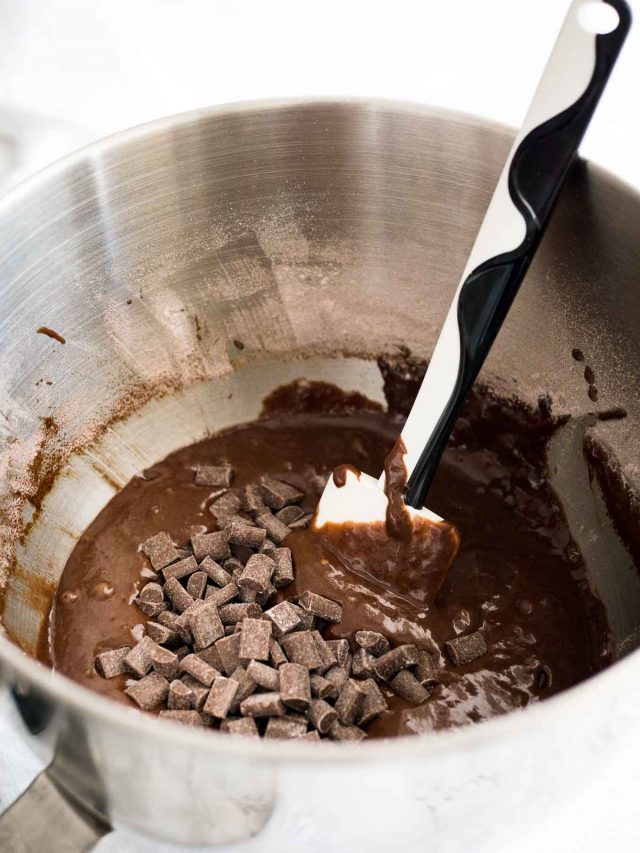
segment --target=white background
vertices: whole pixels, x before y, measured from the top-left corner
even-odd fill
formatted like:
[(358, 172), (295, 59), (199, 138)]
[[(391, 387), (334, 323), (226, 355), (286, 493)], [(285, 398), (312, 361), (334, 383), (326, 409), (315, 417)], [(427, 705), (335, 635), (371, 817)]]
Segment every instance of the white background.
[[(236, 100), (305, 95), (357, 95), (407, 99), (455, 108), (515, 125), (521, 121), (567, 8), (569, 0), (397, 0), (393, 2), (328, 0), (319, 3), (279, 0), (0, 0), (0, 186), (7, 186), (80, 145), (123, 128), (175, 112)], [(640, 848), (640, 820), (636, 794), (640, 788), (639, 757), (630, 753), (625, 764), (610, 768), (581, 803), (572, 804), (560, 822), (526, 827), (505, 853), (578, 853), (636, 853)], [(583, 145), (583, 153), (640, 188), (640, 20), (626, 46)], [(37, 771), (37, 760), (9, 738), (0, 709), (0, 812)], [(157, 845), (143, 845), (117, 833), (101, 843), (99, 851), (165, 850)], [(265, 840), (233, 848), (237, 852), (282, 850), (288, 842), (275, 826)], [(298, 838), (295, 850), (324, 852), (318, 844), (301, 845)], [(480, 839), (476, 850), (463, 853), (485, 853), (486, 847)], [(639, 20), (640, 0), (630, 0)]]

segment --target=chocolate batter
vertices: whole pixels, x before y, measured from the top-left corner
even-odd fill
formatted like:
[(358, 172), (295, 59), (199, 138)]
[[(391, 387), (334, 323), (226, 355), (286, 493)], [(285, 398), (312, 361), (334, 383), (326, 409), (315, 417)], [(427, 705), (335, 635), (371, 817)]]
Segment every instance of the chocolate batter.
[[(333, 543), (308, 531), (294, 531), (284, 543), (294, 551), (296, 582), (279, 593), (284, 600), (309, 589), (343, 604), (343, 621), (326, 629), (326, 638), (351, 637), (356, 629), (380, 630), (394, 643), (414, 642), (433, 653), (440, 662), (442, 683), (424, 705), (416, 707), (388, 693), (391, 710), (367, 727), (369, 736), (389, 736), (480, 721), (549, 696), (591, 675), (610, 661), (608, 630), (603, 607), (587, 587), (584, 566), (545, 479), (544, 447), (554, 427), (546, 412), (532, 414), (482, 395), (472, 400), (445, 455), (429, 497), (429, 506), (457, 527), (461, 534), (460, 550), (433, 606), (423, 606), (427, 597), (414, 573), (408, 587), (399, 571), (377, 581), (339, 555)], [(398, 411), (387, 415), (358, 395), (344, 395), (327, 385), (300, 383), (275, 392), (266, 402), (264, 416), (254, 423), (235, 427), (178, 452), (133, 480), (108, 504), (80, 539), (61, 577), (52, 612), (51, 660), (58, 670), (117, 701), (131, 704), (122, 692), (124, 677), (105, 680), (94, 673), (95, 653), (141, 638), (144, 617), (130, 601), (150, 576), (147, 559), (137, 551), (140, 542), (166, 529), (177, 542), (186, 542), (194, 531), (214, 530), (206, 489), (193, 484), (193, 466), (228, 461), (238, 472), (233, 486), (241, 486), (265, 474), (285, 479), (305, 492), (304, 509), (313, 510), (329, 474), (346, 460), (377, 477), (403, 422)], [(442, 653), (446, 640), (481, 629), (490, 650), (482, 658), (456, 669)]]

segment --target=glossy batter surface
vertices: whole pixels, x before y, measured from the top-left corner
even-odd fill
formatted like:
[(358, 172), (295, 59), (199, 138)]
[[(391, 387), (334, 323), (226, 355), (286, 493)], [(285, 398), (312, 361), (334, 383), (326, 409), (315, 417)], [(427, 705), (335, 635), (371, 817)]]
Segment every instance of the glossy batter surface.
[[(325, 637), (349, 637), (363, 627), (380, 631), (396, 642), (414, 642), (435, 654), (440, 663), (442, 683), (424, 705), (416, 708), (388, 692), (391, 711), (369, 725), (369, 736), (388, 736), (475, 722), (528, 704), (575, 684), (609, 663), (608, 629), (603, 607), (587, 588), (583, 564), (545, 480), (544, 446), (554, 427), (544, 415), (529, 415), (488, 399), (473, 400), (445, 456), (429, 499), (429, 506), (457, 526), (461, 534), (460, 551), (437, 598), (427, 610), (418, 604), (416, 596), (378, 583), (350, 567), (328, 544), (308, 531), (293, 532), (284, 543), (292, 548), (296, 564), (296, 583), (279, 593), (285, 599), (309, 589), (343, 603), (343, 622), (325, 629)], [(276, 392), (267, 403), (264, 419), (236, 427), (176, 453), (132, 481), (107, 505), (78, 542), (61, 578), (52, 613), (52, 662), (59, 671), (115, 700), (131, 704), (122, 692), (124, 677), (106, 680), (96, 675), (92, 663), (97, 652), (131, 642), (142, 635), (144, 617), (130, 601), (149, 578), (148, 562), (138, 550), (139, 542), (164, 529), (179, 543), (187, 541), (194, 530), (215, 530), (215, 522), (208, 510), (208, 490), (193, 483), (193, 466), (229, 462), (238, 470), (233, 486), (241, 486), (265, 474), (283, 478), (305, 491), (304, 507), (313, 510), (330, 472), (345, 460), (377, 477), (402, 423), (399, 415), (384, 414), (357, 397), (348, 397), (323, 386), (304, 384)], [(489, 647), (487, 655), (458, 669), (444, 656), (444, 641), (481, 628)]]

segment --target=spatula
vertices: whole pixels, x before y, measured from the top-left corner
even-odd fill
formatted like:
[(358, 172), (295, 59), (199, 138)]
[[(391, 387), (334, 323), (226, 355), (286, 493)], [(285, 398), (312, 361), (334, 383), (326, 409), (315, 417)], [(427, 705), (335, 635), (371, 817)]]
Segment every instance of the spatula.
[[(577, 155), (578, 148), (619, 54), (632, 20), (625, 0), (573, 0), (524, 121), (504, 166), (443, 326), (424, 379), (396, 446), (394, 467), (398, 480), (398, 465), (404, 463), (406, 473), (395, 501), (403, 499), (408, 520), (440, 524), (443, 519), (423, 506), (433, 478), (461, 408), (498, 333), (538, 247), (561, 188)], [(328, 525), (365, 524), (388, 521), (389, 504), (385, 490), (385, 474), (379, 480), (344, 465), (328, 481), (312, 524), (316, 531)]]

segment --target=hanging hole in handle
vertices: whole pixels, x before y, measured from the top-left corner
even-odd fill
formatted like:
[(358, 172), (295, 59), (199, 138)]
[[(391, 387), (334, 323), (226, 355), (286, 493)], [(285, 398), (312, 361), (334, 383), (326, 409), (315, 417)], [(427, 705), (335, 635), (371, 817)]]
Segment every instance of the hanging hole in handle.
[(620, 20), (619, 15), (615, 8), (609, 4), (600, 0), (589, 0), (581, 6), (578, 12), (578, 20), (583, 29), (594, 34), (607, 34), (613, 32), (617, 27)]

